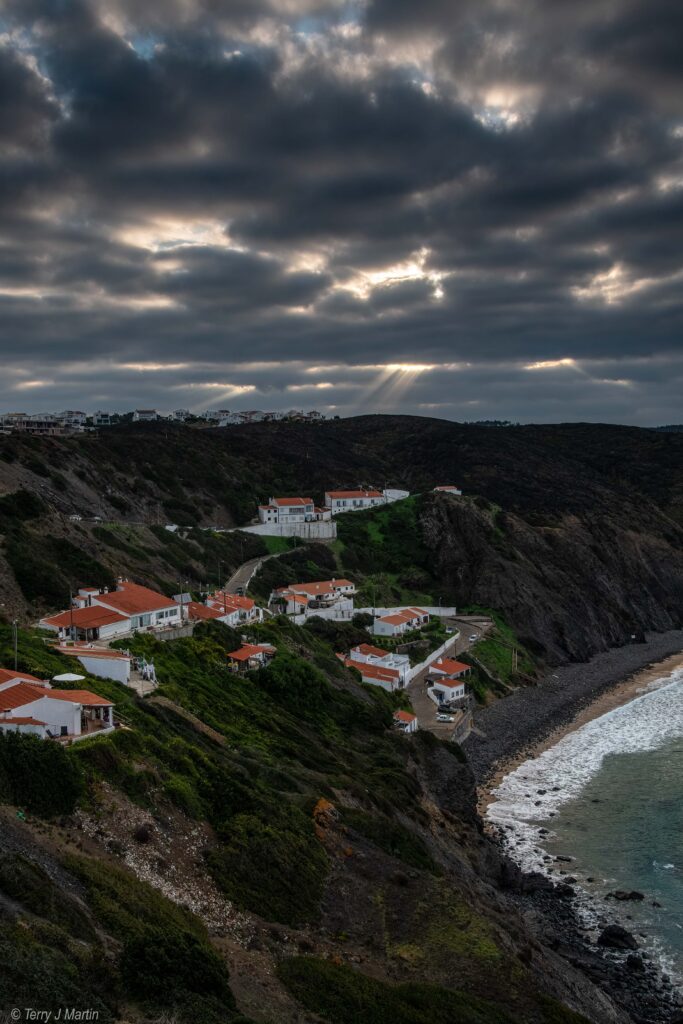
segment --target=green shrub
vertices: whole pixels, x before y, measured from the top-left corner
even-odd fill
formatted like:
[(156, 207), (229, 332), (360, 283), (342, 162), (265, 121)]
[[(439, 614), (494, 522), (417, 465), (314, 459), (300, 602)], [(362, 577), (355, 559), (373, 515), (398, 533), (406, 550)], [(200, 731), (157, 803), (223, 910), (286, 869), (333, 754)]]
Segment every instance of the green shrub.
[(231, 819), (221, 831), (222, 844), (208, 853), (208, 863), (212, 874), (218, 885), (233, 902), (268, 919), (292, 925), (302, 925), (317, 918), (324, 883), (329, 867), (327, 855), (315, 836), (312, 819), (308, 818), (295, 806), (285, 805), (278, 809), (274, 803), (268, 816), (240, 814)]
[(344, 823), (352, 828), (390, 855), (413, 867), (430, 871), (438, 870), (421, 838), (413, 833), (403, 825), (380, 814), (371, 814), (355, 809), (344, 809), (342, 816)]
[(0, 735), (0, 801), (17, 805), (31, 812), (48, 817), (71, 813), (83, 791), (83, 777), (79, 766), (58, 743), (14, 732)]

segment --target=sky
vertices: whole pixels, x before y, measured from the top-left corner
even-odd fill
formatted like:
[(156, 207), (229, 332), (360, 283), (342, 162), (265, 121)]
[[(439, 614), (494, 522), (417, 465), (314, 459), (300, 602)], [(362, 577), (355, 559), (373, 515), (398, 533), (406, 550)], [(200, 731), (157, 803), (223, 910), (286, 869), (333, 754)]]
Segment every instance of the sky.
[(0, 410), (267, 409), (315, 408), (330, 415), (397, 411), (459, 420), (606, 421), (649, 425), (681, 421), (683, 261), (683, 61), (683, 4), (676, 0), (93, 0), (0, 0)]

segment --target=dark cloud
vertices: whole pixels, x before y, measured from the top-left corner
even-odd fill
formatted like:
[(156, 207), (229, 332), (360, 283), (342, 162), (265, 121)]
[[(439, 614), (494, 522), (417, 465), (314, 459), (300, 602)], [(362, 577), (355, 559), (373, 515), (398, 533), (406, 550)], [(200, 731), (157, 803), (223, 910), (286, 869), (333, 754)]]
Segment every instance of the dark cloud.
[[(674, 419), (680, 371), (683, 181), (678, 41), (682, 28), (680, 4), (662, 0), (460, 0), (342, 2), (338, 0), (67, 0), (6, 2), (0, 49), (0, 407), (48, 408), (63, 405), (316, 405), (349, 412), (373, 406), (464, 417)], [(417, 375), (381, 367), (410, 362), (434, 367)]]

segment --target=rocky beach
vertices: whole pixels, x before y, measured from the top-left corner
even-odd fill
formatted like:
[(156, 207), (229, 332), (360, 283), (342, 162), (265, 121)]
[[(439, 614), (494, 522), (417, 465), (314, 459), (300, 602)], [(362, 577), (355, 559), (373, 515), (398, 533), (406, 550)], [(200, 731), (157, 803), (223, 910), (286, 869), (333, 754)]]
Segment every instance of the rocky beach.
[[(522, 690), (475, 714), (475, 731), (464, 744), (480, 789), (480, 812), (483, 816), (492, 798), (491, 791), (515, 768), (554, 746), (562, 737), (614, 709), (625, 705), (647, 690), (652, 682), (679, 669), (683, 658), (683, 630), (648, 636), (646, 642), (605, 652), (588, 663), (564, 667), (551, 672), (537, 687)], [(547, 944), (603, 988), (624, 1011), (624, 1019), (643, 1024), (668, 1024), (683, 1021), (683, 1004), (680, 993), (655, 954), (646, 945), (631, 912), (643, 900), (652, 898), (639, 892), (619, 893), (603, 903), (604, 897), (590, 901), (578, 878), (573, 856), (545, 856), (543, 868), (520, 870), (511, 886), (521, 905), (536, 916), (538, 929)], [(519, 861), (513, 826), (488, 821), (486, 830), (497, 839), (503, 852)], [(544, 844), (546, 829), (538, 829), (535, 844)]]
[(475, 711), (473, 731), (463, 745), (478, 785), (483, 788), (495, 775), (504, 773), (516, 762), (534, 754), (537, 746), (559, 737), (562, 731), (573, 725), (579, 716), (611, 691), (626, 684), (636, 673), (683, 652), (683, 629), (647, 634), (643, 643), (635, 643), (601, 652), (589, 661), (558, 667), (550, 671), (538, 685), (519, 689), (503, 699)]

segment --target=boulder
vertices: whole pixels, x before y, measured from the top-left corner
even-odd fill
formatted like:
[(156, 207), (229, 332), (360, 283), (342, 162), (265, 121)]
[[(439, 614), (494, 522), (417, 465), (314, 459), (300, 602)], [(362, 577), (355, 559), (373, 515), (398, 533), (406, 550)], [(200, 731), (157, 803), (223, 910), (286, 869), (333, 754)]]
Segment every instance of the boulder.
[(618, 925), (608, 925), (600, 934), (598, 938), (598, 945), (607, 948), (619, 950), (638, 950), (638, 944), (634, 936), (624, 928)]

